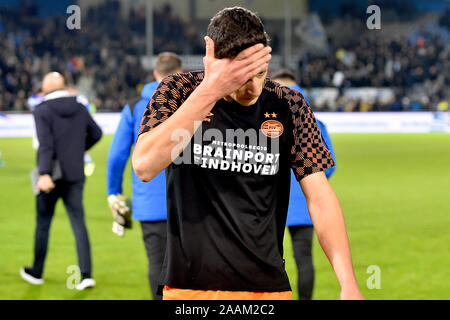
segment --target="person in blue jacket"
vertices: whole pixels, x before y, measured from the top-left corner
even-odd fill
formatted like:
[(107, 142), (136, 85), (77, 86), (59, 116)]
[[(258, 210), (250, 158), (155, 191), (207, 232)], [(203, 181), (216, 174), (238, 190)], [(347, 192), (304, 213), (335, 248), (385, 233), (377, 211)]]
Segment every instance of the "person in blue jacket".
[[(298, 292), (300, 300), (311, 300), (314, 286), (314, 269), (312, 257), (313, 222), (310, 217), (305, 197), (301, 189), (300, 185), (295, 178), (294, 174), (291, 171), (291, 187), (287, 223), (288, 228), (291, 236), (293, 249), (298, 271)], [(301, 88), (296, 82), (295, 77), (291, 71), (287, 70), (280, 70), (272, 75), (273, 80), (298, 91), (303, 95), (307, 103), (310, 104), (305, 94)], [(322, 134), (322, 140), (331, 153), (334, 161), (337, 162), (331, 140), (324, 123), (317, 119), (315, 119)], [(336, 169), (336, 165), (331, 168), (324, 171), (328, 180)]]
[[(149, 263), (148, 276), (152, 294), (154, 300), (162, 298), (156, 292), (164, 258), (166, 245), (166, 187), (164, 170), (149, 183), (142, 182), (132, 169), (132, 215), (134, 219), (140, 221), (145, 246)], [(154, 73), (156, 81), (146, 84), (141, 93), (141, 97), (126, 105), (123, 109), (118, 127), (111, 143), (107, 163), (107, 195), (123, 195), (122, 183), (124, 170), (131, 153), (131, 148), (135, 144), (144, 111), (159, 83), (166, 76), (182, 71), (181, 60), (175, 53), (165, 52), (158, 56)], [(113, 215), (117, 215), (116, 210), (110, 205)]]

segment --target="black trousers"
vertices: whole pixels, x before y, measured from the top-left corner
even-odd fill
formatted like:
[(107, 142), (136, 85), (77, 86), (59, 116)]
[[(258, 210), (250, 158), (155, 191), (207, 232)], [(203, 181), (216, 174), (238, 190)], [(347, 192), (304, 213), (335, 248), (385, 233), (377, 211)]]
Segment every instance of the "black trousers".
[(300, 300), (311, 300), (314, 286), (314, 269), (312, 257), (312, 242), (314, 230), (312, 226), (292, 226), (288, 228), (292, 239), (292, 244), (298, 272), (298, 291)]
[(47, 254), (49, 234), (50, 227), (54, 213), (56, 203), (59, 198), (62, 198), (75, 236), (79, 267), (83, 278), (92, 278), (92, 273), (91, 256), (89, 239), (87, 230), (84, 219), (83, 196), (84, 181), (74, 182), (57, 181), (53, 190), (49, 193), (45, 193), (41, 192), (36, 198), (37, 219), (35, 235), (35, 242), (34, 257), (33, 272), (36, 276), (41, 277), (43, 272), (45, 259)]
[(165, 255), (167, 238), (167, 226), (166, 221), (141, 221), (142, 233), (147, 255), (149, 261), (148, 270), (148, 276), (151, 292), (154, 300), (161, 300), (162, 296), (157, 294), (161, 274)]

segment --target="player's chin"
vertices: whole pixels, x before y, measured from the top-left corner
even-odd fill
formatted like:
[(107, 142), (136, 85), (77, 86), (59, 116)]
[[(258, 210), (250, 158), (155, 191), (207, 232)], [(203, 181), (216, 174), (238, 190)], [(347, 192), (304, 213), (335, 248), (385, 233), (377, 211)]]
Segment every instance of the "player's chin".
[(242, 106), (249, 106), (255, 104), (257, 100), (257, 97), (253, 97), (249, 98), (243, 98), (239, 99), (238, 103), (239, 102)]

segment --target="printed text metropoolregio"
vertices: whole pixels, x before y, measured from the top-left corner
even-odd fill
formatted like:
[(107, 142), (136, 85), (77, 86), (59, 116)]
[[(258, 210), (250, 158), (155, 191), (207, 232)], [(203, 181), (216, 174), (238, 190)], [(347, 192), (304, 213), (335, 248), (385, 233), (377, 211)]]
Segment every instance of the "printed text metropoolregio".
[[(172, 140), (180, 142), (172, 152), (172, 159), (174, 164), (196, 164), (203, 168), (235, 172), (251, 173), (262, 175), (274, 175), (278, 172), (280, 156), (280, 138), (269, 138), (262, 130), (250, 129), (245, 130), (241, 129), (225, 129), (225, 137), (221, 130), (215, 128), (211, 128), (204, 131), (200, 125), (191, 141), (189, 131), (182, 129), (175, 130), (172, 136)], [(180, 150), (184, 145), (186, 147), (180, 155)]]

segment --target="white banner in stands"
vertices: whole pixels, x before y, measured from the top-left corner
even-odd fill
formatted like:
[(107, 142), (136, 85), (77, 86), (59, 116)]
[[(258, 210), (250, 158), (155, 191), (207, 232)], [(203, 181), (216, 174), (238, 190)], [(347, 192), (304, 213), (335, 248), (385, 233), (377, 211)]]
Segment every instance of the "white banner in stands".
[(31, 114), (20, 114), (8, 115), (0, 114), (0, 138), (9, 137), (32, 137), (34, 132), (35, 128), (34, 120)]
[[(450, 117), (449, 113), (441, 112), (434, 113), (430, 112), (421, 112), (416, 113), (408, 112), (391, 113), (374, 112), (370, 113), (316, 113), (316, 117), (327, 125), (327, 128), (330, 133), (416, 133), (445, 132), (450, 133)], [(0, 138), (5, 137), (32, 137), (34, 130), (34, 121), (31, 114), (13, 114), (9, 115), (0, 115)], [(104, 134), (113, 134), (118, 126), (120, 119), (120, 113), (98, 113), (93, 116), (102, 129)]]
[[(1, 114), (0, 117), (0, 138), (5, 137), (31, 137), (34, 135), (35, 127), (33, 116), (30, 114), (11, 114), (7, 115)], [(104, 134), (114, 134), (119, 123), (120, 119), (120, 113), (99, 113), (94, 115), (94, 119), (99, 125), (101, 127)]]
[(361, 112), (357, 113), (316, 113), (317, 118), (326, 124), (328, 131), (332, 133), (418, 133), (441, 132), (446, 132), (450, 133), (450, 118), (449, 113), (441, 112), (392, 112), (388, 113), (380, 112), (374, 112), (368, 113)]

